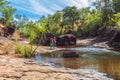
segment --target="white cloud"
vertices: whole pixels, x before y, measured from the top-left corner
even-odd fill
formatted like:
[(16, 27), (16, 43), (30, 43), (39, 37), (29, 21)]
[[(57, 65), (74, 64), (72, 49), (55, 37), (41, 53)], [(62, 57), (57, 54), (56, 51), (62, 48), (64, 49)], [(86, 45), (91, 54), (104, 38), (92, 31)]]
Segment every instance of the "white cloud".
[(39, 14), (53, 14), (55, 12), (53, 12), (49, 9), (44, 6), (46, 5), (39, 4), (41, 3), (36, 0), (29, 0), (31, 5), (33, 8), (34, 13)]
[(69, 6), (76, 6), (77, 8), (88, 7), (89, 5), (89, 4), (88, 0), (65, 0), (65, 3)]
[(52, 4), (51, 7), (51, 9), (56, 10), (62, 10), (63, 8), (62, 7), (57, 5), (58, 4)]
[[(29, 17), (30, 18), (35, 18), (37, 16), (37, 18), (39, 14), (39, 16), (43, 15), (54, 14), (54, 12), (58, 11), (56, 10), (61, 10), (66, 6), (76, 6), (77, 8), (88, 7), (91, 3), (92, 2), (96, 0), (6, 0), (11, 2), (13, 7), (17, 9), (20, 14), (23, 14)], [(25, 13), (26, 11), (29, 13)], [(30, 16), (33, 15), (32, 17)], [(24, 10), (25, 12), (23, 12)], [(33, 17), (34, 15), (35, 17)]]
[(29, 12), (34, 14), (34, 12), (30, 9), (32, 8), (28, 8), (17, 6), (14, 7), (18, 10), (21, 10)]
[(34, 12), (32, 10), (32, 5), (31, 7), (28, 3), (28, 0), (21, 1), (15, 0), (10, 1), (12, 0), (10, 0), (6, 0), (9, 1), (12, 3), (13, 3), (13, 7), (20, 11), (20, 10), (29, 12), (34, 14)]

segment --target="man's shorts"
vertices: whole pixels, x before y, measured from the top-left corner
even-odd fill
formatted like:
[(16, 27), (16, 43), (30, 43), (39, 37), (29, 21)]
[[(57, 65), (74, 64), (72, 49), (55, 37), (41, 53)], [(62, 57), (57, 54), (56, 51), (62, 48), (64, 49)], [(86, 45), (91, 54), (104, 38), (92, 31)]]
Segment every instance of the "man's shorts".
[(50, 46), (53, 47), (54, 45), (54, 43), (50, 43)]

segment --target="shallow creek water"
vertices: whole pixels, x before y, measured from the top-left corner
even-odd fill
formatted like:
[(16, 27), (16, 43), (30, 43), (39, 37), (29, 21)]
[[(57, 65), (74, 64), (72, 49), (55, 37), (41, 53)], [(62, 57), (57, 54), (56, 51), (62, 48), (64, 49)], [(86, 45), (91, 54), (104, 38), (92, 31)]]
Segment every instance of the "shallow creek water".
[(74, 48), (68, 48), (64, 50), (48, 53), (44, 54), (40, 54), (35, 57), (35, 60), (42, 62), (47, 63), (53, 66), (58, 67), (68, 68), (77, 69), (87, 69), (96, 70), (100, 72), (106, 73), (108, 76), (113, 78), (116, 79), (120, 80), (120, 52), (108, 50), (103, 48), (87, 47), (78, 47)]

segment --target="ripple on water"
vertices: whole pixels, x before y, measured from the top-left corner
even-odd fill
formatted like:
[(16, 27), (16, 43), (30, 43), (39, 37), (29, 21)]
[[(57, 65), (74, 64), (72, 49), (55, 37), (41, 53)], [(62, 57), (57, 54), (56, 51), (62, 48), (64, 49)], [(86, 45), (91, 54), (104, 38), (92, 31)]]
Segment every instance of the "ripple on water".
[(87, 52), (90, 54), (101, 54), (99, 55), (103, 54), (116, 55), (120, 55), (120, 52), (116, 51), (109, 50), (105, 48), (93, 47), (81, 47), (77, 48), (70, 48), (66, 50), (68, 50), (79, 51), (88, 53)]

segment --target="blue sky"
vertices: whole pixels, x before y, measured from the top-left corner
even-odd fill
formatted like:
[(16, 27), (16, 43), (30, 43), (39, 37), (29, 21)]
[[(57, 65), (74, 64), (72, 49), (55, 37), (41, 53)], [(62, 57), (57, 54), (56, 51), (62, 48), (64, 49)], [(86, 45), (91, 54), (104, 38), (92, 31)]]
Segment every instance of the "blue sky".
[(12, 3), (10, 4), (15, 8), (17, 9), (15, 13), (16, 14), (24, 15), (28, 17), (28, 18), (32, 20), (36, 20), (40, 18), (42, 15), (46, 15), (51, 14), (51, 15), (55, 13), (56, 11), (61, 10), (67, 6), (76, 6), (77, 8), (88, 7), (91, 3), (92, 2), (96, 0), (6, 0)]

